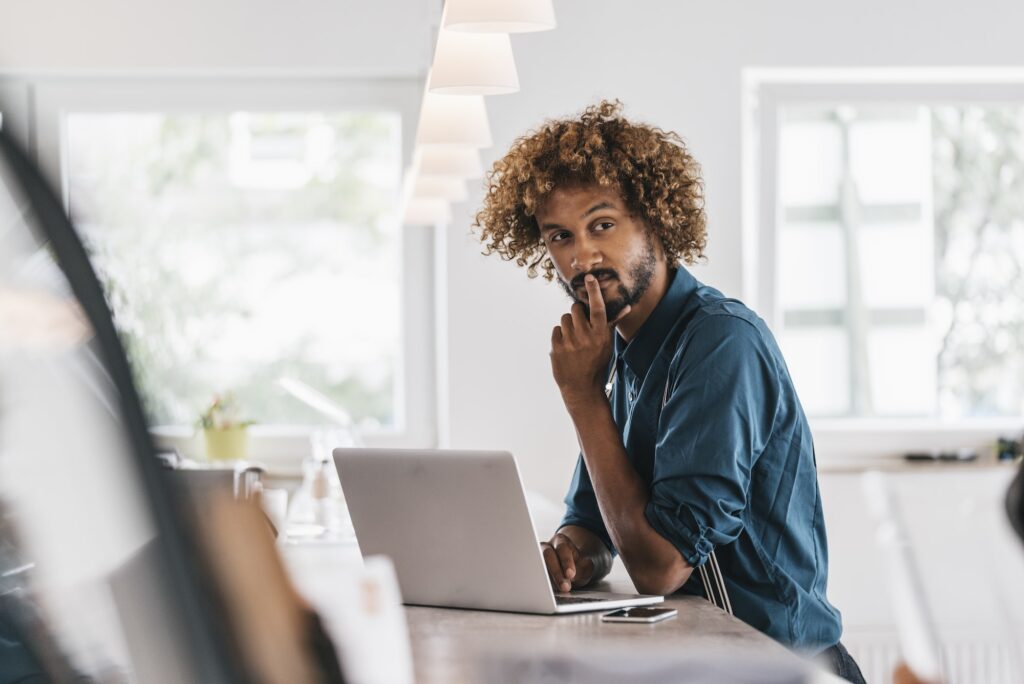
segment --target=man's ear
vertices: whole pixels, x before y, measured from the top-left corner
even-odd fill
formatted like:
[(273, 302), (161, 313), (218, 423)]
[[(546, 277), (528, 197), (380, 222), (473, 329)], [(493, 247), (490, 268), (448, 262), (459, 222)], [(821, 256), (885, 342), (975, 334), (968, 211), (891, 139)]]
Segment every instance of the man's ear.
[(655, 253), (655, 257), (659, 260), (666, 260), (666, 252), (659, 232), (652, 226), (648, 223), (644, 221), (647, 231), (647, 235), (653, 247)]

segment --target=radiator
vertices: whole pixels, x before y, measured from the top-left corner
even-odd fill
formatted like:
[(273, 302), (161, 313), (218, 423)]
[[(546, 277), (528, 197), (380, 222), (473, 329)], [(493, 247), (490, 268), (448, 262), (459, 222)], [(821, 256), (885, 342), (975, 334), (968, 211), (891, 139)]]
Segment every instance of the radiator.
[[(1012, 648), (1012, 643), (995, 635), (983, 637), (966, 635), (944, 638), (942, 645), (943, 666), (946, 676), (945, 684), (1021, 684), (1024, 680), (1024, 672), (1017, 660), (1022, 650)], [(897, 636), (891, 632), (856, 632), (844, 634), (842, 641), (857, 662), (869, 684), (891, 684), (893, 671), (901, 659)]]

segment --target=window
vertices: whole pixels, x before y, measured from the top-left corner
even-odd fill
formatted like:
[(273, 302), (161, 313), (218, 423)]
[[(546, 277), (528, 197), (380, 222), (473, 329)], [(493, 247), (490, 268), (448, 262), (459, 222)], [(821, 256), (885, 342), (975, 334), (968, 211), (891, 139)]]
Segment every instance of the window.
[(755, 147), (756, 205), (748, 214), (747, 238), (754, 238), (759, 307), (775, 329), (808, 416), (820, 419), (1017, 419), (1024, 414), (1024, 350), (1019, 343), (1024, 329), (1024, 89), (1019, 83), (936, 82), (934, 73), (921, 81), (867, 83), (786, 78), (777, 81), (762, 74), (752, 80)]
[(370, 445), (430, 445), (434, 438), (431, 305), (432, 252), (430, 231), (402, 232), (398, 214), (400, 175), (408, 158), (419, 85), (399, 78), (383, 84), (358, 81), (171, 79), (155, 81), (124, 79), (45, 81), (35, 84), (37, 154), (53, 178), (60, 178), (65, 200), (91, 250), (135, 370), (139, 387), (153, 423), (189, 428), (212, 395), (232, 391), (244, 411), (273, 444), (272, 455), (254, 444), (255, 456), (269, 459), (308, 452), (306, 427), (332, 422), (284, 390), (281, 378), (305, 382), (348, 412)]
[(139, 387), (152, 419), (159, 424), (188, 424), (213, 394), (231, 390), (251, 418), (261, 423), (315, 424), (323, 418), (282, 390), (276, 380), (287, 377), (307, 383), (347, 409), (357, 423), (369, 428), (394, 427), (400, 315), (397, 207), (401, 168), (400, 116), (394, 112), (238, 112), (195, 114), (69, 112), (66, 116), (66, 175), (70, 209), (90, 247), (136, 371)]

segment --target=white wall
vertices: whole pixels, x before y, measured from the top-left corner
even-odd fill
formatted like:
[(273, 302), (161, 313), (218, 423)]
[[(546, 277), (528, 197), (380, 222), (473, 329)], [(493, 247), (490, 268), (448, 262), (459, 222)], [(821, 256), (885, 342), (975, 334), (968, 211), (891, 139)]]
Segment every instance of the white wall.
[[(1024, 4), (1008, 0), (983, 0), (969, 4), (952, 0), (825, 2), (810, 0), (683, 2), (676, 0), (634, 0), (628, 3), (560, 0), (556, 4), (558, 27), (556, 31), (512, 37), (522, 89), (518, 94), (487, 99), (496, 147), (485, 152), (485, 161), (494, 161), (515, 138), (548, 117), (572, 113), (604, 96), (621, 98), (629, 115), (681, 133), (704, 168), (709, 216), (708, 263), (696, 269), (697, 277), (733, 296), (741, 295), (741, 70), (746, 67), (1024, 66), (1020, 27), (1024, 25)], [(511, 449), (519, 458), (527, 485), (551, 497), (562, 497), (577, 452), (575, 438), (550, 377), (547, 353), (550, 330), (567, 305), (558, 286), (528, 281), (524, 272), (496, 257), (484, 258), (467, 231), (481, 192), (460, 208), (447, 235), (450, 445)]]
[(0, 28), (0, 71), (126, 71), (139, 70), (177, 72), (286, 72), (298, 70), (337, 74), (421, 76), (431, 56), (430, 6), (429, 0), (173, 0), (5, 0)]

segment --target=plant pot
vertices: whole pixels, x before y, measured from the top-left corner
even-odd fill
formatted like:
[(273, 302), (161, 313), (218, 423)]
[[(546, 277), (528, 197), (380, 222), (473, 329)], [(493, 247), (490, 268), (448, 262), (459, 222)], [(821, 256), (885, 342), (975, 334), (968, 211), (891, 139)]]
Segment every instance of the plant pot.
[(203, 429), (207, 461), (229, 461), (245, 459), (247, 455), (248, 439), (247, 428), (242, 426), (223, 429)]

